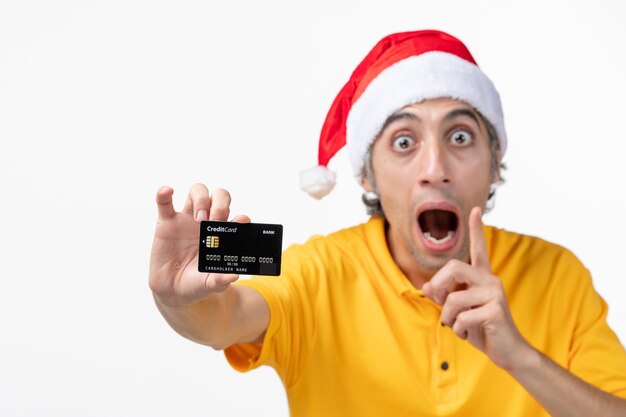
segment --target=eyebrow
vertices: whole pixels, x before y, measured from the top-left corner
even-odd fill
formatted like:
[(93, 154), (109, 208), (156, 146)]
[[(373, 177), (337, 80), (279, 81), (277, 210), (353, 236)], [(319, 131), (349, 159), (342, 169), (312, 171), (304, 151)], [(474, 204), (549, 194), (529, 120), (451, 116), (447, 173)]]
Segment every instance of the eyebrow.
[[(393, 114), (386, 119), (382, 127), (379, 131), (378, 136), (383, 133), (388, 126), (397, 121), (401, 120), (422, 121), (419, 117), (413, 113), (405, 112), (399, 112)], [(465, 116), (471, 118), (480, 128), (480, 123), (478, 117), (475, 112), (469, 109), (463, 108), (453, 110), (446, 115), (443, 120), (445, 121), (449, 121), (455, 118)]]
[(475, 113), (475, 112), (469, 109), (463, 108), (461, 109), (457, 109), (453, 110), (445, 116), (443, 120), (445, 121), (449, 121), (457, 117), (466, 116), (472, 119), (479, 127), (481, 126), (478, 117)]
[(391, 124), (397, 121), (402, 120), (420, 121), (421, 119), (416, 115), (412, 113), (406, 112), (398, 112), (400, 113), (395, 113), (388, 117), (385, 121), (382, 127), (379, 132), (379, 134), (385, 131), (386, 128)]

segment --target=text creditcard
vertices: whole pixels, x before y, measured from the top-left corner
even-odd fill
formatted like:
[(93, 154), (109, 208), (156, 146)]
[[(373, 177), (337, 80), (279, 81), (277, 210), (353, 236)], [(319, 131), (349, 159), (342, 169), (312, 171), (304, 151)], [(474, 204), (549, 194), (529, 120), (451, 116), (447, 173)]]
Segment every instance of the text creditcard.
[(269, 275), (276, 276), (280, 275), (283, 226), (277, 224), (241, 223), (210, 221), (202, 221), (200, 227), (199, 257), (198, 268), (199, 272), (253, 275)]

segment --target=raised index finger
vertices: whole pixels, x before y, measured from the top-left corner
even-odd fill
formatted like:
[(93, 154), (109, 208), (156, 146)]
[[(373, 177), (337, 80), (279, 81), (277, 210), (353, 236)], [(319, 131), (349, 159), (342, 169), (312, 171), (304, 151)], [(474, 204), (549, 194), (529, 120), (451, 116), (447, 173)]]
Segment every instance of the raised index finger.
[(479, 270), (485, 271), (491, 273), (491, 270), (486, 243), (484, 236), (482, 218), (481, 220), (482, 212), (479, 207), (474, 207), (470, 213), (469, 222), (470, 248), (470, 261), (471, 265)]

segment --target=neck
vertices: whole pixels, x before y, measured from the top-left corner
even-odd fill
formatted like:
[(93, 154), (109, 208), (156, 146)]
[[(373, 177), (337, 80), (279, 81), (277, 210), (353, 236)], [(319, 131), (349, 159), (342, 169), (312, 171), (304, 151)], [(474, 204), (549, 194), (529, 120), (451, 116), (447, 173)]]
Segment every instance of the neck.
[(436, 273), (438, 269), (428, 269), (413, 256), (411, 254), (401, 242), (396, 241), (390, 232), (389, 224), (386, 224), (386, 240), (389, 251), (393, 259), (399, 268), (412, 285), (417, 289), (421, 289), (424, 284), (429, 281)]
[[(412, 285), (417, 289), (422, 289), (423, 285), (431, 280), (434, 275), (454, 257), (442, 255), (438, 256), (419, 253), (411, 242), (405, 242), (391, 231), (387, 222), (385, 232), (388, 249), (393, 259), (399, 268)], [(460, 258), (467, 262), (469, 261), (469, 255), (462, 252)]]
[(437, 271), (427, 270), (423, 268), (417, 263), (413, 260), (409, 260), (409, 266), (404, 266), (396, 260), (396, 262), (403, 273), (407, 278), (412, 285), (417, 289), (421, 289), (425, 283), (429, 282), (434, 275), (435, 275)]

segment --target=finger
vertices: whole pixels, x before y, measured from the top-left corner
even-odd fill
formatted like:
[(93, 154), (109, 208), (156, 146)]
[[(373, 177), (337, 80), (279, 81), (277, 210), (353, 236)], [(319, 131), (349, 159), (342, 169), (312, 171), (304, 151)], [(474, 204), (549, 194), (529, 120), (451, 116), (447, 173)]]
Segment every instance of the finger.
[(193, 214), (193, 205), (192, 200), (190, 195), (188, 193), (182, 212), (191, 215)]
[(445, 325), (452, 328), (457, 320), (458, 316), (464, 312), (472, 309), (479, 308), (493, 299), (494, 297), (493, 291), (487, 287), (475, 287), (470, 289), (449, 294), (443, 306), (441, 316), (441, 322)]
[(246, 215), (236, 215), (231, 221), (231, 222), (242, 223), (251, 223), (251, 219)]
[(215, 221), (227, 221), (230, 211), (231, 196), (230, 196), (229, 192), (223, 189), (217, 189), (213, 191), (211, 197), (210, 210), (208, 219)]
[(188, 214), (192, 214), (198, 222), (209, 219), (208, 213), (211, 207), (211, 200), (208, 189), (204, 184), (196, 183), (190, 189), (186, 203), (183, 211)]
[(422, 289), (423, 292), (425, 296), (432, 300), (434, 300), (434, 291), (431, 283), (430, 281), (423, 284)]
[(482, 218), (481, 220), (482, 212), (479, 207), (474, 207), (470, 213), (469, 222), (470, 248), (470, 259), (471, 265), (479, 270), (491, 273), (491, 269), (488, 254), (486, 243), (484, 236)]
[(163, 186), (158, 189), (156, 197), (156, 201), (158, 210), (158, 219), (168, 219), (173, 217), (176, 213), (173, 207), (172, 200), (172, 196), (174, 191), (171, 187)]
[(425, 295), (438, 304), (443, 305), (449, 294), (459, 290), (459, 287), (469, 287), (482, 284), (485, 279), (481, 277), (481, 273), (468, 264), (458, 260), (451, 260), (442, 267), (431, 279), (428, 285), (424, 284)]
[(214, 293), (219, 292), (223, 292), (229, 285), (238, 280), (239, 275), (233, 274), (208, 274), (205, 285), (208, 291)]
[(482, 327), (489, 319), (489, 312), (487, 306), (482, 306), (482, 307), (461, 312), (457, 317), (452, 329), (457, 335), (463, 339), (466, 339), (472, 329)]

